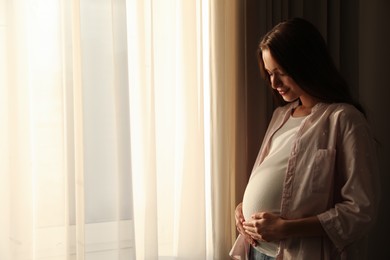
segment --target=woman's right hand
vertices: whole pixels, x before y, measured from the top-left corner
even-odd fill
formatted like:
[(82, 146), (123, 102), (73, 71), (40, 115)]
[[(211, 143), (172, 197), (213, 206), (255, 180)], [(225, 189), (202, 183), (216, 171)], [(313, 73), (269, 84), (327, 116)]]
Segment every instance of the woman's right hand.
[(247, 234), (243, 226), (245, 219), (243, 215), (242, 208), (242, 203), (239, 203), (236, 208), (235, 210), (235, 214), (236, 226), (239, 233), (243, 236), (244, 236), (246, 241), (253, 246), (255, 246), (257, 245), (256, 240), (254, 240), (251, 236)]

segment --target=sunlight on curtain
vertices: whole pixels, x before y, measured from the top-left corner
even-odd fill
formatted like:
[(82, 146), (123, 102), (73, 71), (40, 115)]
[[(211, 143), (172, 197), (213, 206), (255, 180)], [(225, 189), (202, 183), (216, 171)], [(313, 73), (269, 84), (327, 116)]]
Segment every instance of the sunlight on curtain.
[(134, 246), (130, 159), (126, 29), (125, 1), (61, 0), (11, 0), (1, 2), (0, 47), (1, 57), (0, 113), (2, 120), (0, 136), (0, 186), (0, 259), (10, 260), (43, 259), (134, 259)]
[(205, 122), (204, 109), (209, 101), (204, 99), (204, 93), (210, 91), (206, 88), (204, 68), (204, 49), (210, 46), (203, 46), (202, 38), (208, 29), (204, 21), (208, 5), (198, 1), (128, 1), (129, 59), (131, 136), (133, 163), (135, 223), (137, 259), (206, 259), (206, 230), (211, 228), (206, 220), (206, 207), (205, 148), (208, 142), (205, 138), (209, 127)]
[(242, 155), (245, 142), (237, 143), (237, 97), (244, 99), (243, 76), (237, 72), (245, 70), (239, 54), (244, 38), (238, 33), (243, 27), (242, 4), (237, 0), (231, 2), (202, 0), (185, 1), (175, 0), (154, 1), (149, 0), (0, 0), (0, 115), (2, 120), (0, 133), (0, 260), (85, 259), (92, 260), (141, 259), (226, 259), (235, 234), (233, 210), (235, 203), (235, 174), (239, 169), (236, 154)]
[[(245, 103), (244, 54), (244, 35), (244, 1), (179, 1), (175, 0), (157, 1), (128, 1), (128, 36), (131, 136), (135, 225), (137, 259), (228, 259), (228, 253), (235, 236), (234, 220), (236, 173), (245, 174), (245, 138), (237, 139), (244, 134), (245, 120), (244, 111), (238, 112), (237, 105)], [(240, 115), (243, 126), (236, 126)], [(244, 159), (237, 163), (237, 158)]]

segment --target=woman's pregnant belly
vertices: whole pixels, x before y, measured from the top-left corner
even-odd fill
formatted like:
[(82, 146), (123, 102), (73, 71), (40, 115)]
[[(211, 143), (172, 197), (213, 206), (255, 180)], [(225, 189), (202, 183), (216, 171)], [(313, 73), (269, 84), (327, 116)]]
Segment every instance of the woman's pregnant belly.
[(248, 220), (250, 219), (252, 214), (262, 211), (266, 211), (276, 213), (280, 213), (281, 198), (285, 173), (286, 168), (274, 163), (269, 163), (269, 161), (264, 161), (253, 173), (248, 183), (244, 194), (243, 201), (243, 214), (245, 219)]
[[(266, 163), (264, 161), (252, 174), (245, 191), (243, 201), (243, 215), (246, 220), (250, 220), (252, 214), (262, 211), (272, 212), (278, 214), (280, 213), (281, 196), (286, 167), (278, 167), (273, 164), (272, 167)], [(259, 242), (255, 249), (274, 258), (278, 254), (279, 247), (277, 242)]]

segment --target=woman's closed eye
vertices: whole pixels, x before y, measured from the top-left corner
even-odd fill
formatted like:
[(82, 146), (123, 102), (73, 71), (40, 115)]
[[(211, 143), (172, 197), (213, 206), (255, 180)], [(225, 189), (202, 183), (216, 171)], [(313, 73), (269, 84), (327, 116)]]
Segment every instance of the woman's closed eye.
[(282, 71), (278, 70), (272, 71), (272, 72), (267, 70), (267, 72), (270, 77), (274, 76), (278, 76), (283, 77), (281, 76), (286, 76), (287, 74)]

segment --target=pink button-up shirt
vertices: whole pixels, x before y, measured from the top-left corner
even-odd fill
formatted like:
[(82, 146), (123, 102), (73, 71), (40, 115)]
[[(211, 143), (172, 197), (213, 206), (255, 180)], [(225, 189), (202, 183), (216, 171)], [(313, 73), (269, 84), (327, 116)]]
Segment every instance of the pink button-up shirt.
[[(378, 179), (378, 168), (375, 143), (366, 120), (362, 114), (353, 106), (341, 103), (331, 104), (319, 103), (312, 108), (311, 114), (302, 121), (293, 143), (285, 177), (280, 211), (283, 218), (290, 219), (302, 218), (316, 215), (328, 236), (315, 237), (295, 238), (280, 241), (280, 249), (277, 259), (311, 260), (324, 259), (362, 259), (364, 252), (363, 242), (376, 217), (379, 190)], [(253, 169), (262, 162), (268, 153), (273, 135), (286, 121), (299, 102), (293, 102), (275, 110)], [(240, 234), (230, 253), (231, 257), (235, 259), (246, 259), (248, 246)]]

